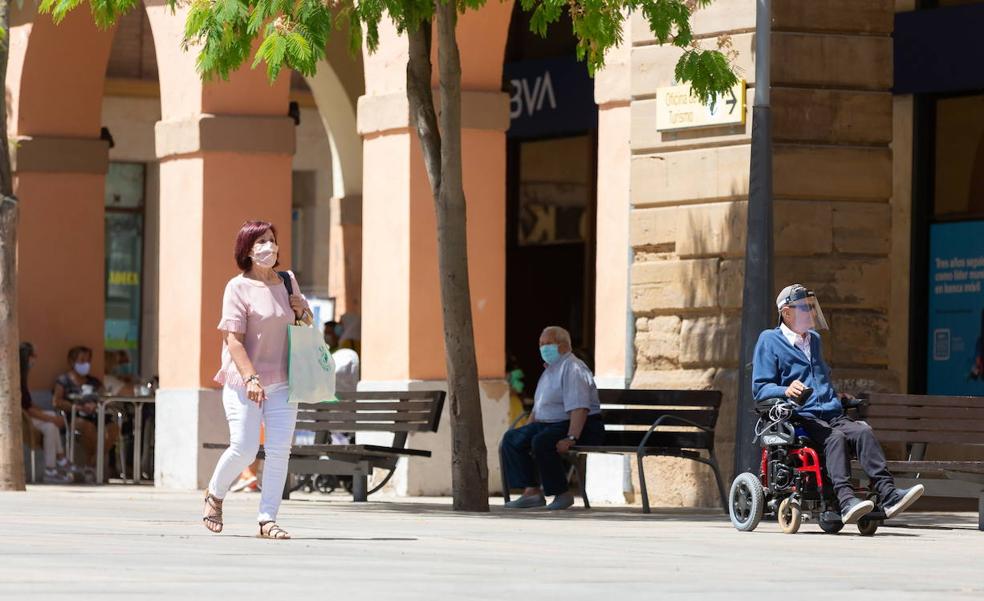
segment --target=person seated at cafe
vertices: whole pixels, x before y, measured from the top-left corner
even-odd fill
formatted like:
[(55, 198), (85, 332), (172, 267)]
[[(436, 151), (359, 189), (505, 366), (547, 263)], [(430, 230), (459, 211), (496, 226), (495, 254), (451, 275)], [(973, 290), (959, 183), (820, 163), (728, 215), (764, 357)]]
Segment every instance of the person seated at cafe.
[(22, 342), (19, 351), (20, 366), (21, 400), (22, 409), (29, 419), (34, 428), (41, 434), (45, 466), (43, 480), (47, 483), (70, 483), (73, 479), (71, 473), (71, 465), (65, 456), (60, 430), (65, 427), (64, 419), (54, 412), (44, 410), (34, 405), (29, 388), (29, 371), (36, 359), (35, 347), (29, 342)]
[[(90, 347), (76, 346), (70, 349), (67, 356), (68, 371), (58, 376), (54, 384), (53, 401), (55, 408), (64, 411), (70, 416), (73, 406), (76, 408), (75, 430), (80, 434), (82, 451), (81, 459), (76, 457), (76, 463), (82, 465), (89, 476), (96, 463), (97, 445), (97, 403), (103, 390), (103, 383), (91, 374), (93, 353)], [(120, 432), (116, 424), (107, 416), (105, 420), (104, 439), (104, 451), (107, 457), (119, 438)]]
[(355, 392), (360, 378), (360, 361), (358, 353), (352, 348), (342, 348), (341, 343), (341, 335), (344, 327), (339, 323), (334, 321), (324, 323), (323, 336), (326, 344), (329, 348), (335, 365), (336, 381), (336, 392)]
[[(572, 353), (570, 334), (562, 327), (552, 326), (544, 329), (539, 340), (539, 351), (545, 365), (545, 370), (538, 381), (534, 397), (534, 404), (529, 423), (506, 433), (502, 445), (504, 468), (510, 488), (524, 488), (523, 496), (506, 504), (507, 508), (528, 509), (546, 506), (547, 510), (561, 510), (569, 508), (574, 502), (573, 494), (568, 490), (567, 473), (562, 457), (576, 444), (589, 445), (601, 443), (605, 435), (598, 392), (590, 369)], [(544, 494), (556, 496), (548, 506)]]
[(104, 354), (105, 368), (104, 389), (106, 394), (112, 396), (135, 396), (135, 380), (129, 355), (125, 350), (106, 350)]

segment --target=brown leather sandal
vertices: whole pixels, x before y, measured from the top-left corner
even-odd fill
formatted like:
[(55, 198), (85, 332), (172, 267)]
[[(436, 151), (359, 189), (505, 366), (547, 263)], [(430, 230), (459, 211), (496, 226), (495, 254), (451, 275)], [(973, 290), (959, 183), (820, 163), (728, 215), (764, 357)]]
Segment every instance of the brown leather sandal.
[(265, 538), (282, 540), (291, 539), (290, 535), (273, 521), (259, 522), (259, 538)]
[(205, 513), (202, 518), (204, 524), (207, 529), (214, 533), (219, 533), (223, 530), (222, 508), (223, 500), (216, 497), (206, 490), (205, 497)]

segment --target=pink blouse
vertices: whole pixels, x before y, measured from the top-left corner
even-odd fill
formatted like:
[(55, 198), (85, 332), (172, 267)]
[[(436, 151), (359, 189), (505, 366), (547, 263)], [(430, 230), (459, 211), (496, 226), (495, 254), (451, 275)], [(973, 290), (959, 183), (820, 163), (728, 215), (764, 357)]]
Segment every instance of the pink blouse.
[[(240, 274), (229, 281), (224, 291), (222, 315), (218, 330), (243, 334), (245, 350), (264, 386), (287, 382), (288, 346), (287, 326), (294, 323), (295, 315), (290, 306), (287, 290), (282, 281), (274, 285), (247, 278)], [(227, 345), (223, 340), (222, 357), (222, 366), (214, 379), (217, 383), (243, 389), (245, 384), (229, 352)], [(294, 293), (300, 295), (300, 288), (293, 274), (289, 271)]]

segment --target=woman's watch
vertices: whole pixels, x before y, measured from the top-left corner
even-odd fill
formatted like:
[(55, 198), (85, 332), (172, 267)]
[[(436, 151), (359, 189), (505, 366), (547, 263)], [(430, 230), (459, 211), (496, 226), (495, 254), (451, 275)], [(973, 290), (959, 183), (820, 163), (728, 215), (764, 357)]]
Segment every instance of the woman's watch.
[(566, 438), (566, 440), (571, 441), (569, 442), (575, 443), (578, 441), (578, 437), (573, 435), (568, 435)]

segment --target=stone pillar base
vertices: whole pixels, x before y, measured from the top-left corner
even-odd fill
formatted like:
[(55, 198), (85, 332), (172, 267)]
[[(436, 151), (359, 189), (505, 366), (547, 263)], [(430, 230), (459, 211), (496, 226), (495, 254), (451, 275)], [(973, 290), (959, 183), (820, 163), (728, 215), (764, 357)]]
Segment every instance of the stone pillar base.
[(223, 450), (201, 448), (204, 443), (228, 444), (229, 432), (221, 400), (221, 389), (160, 389), (157, 394), (155, 416), (155, 468), (154, 481), (156, 487), (181, 490), (204, 489)]

